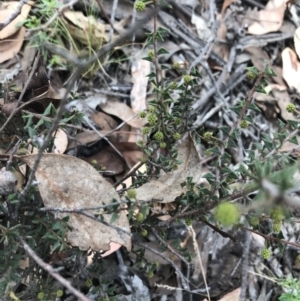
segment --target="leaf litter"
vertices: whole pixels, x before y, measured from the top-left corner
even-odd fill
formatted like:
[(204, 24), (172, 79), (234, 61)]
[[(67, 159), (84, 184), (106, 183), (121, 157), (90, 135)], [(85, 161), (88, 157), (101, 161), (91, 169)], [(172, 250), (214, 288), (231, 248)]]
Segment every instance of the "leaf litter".
[[(250, 137), (254, 140), (264, 133), (274, 133), (277, 129), (268, 122), (280, 117), (284, 120), (292, 120), (296, 117), (285, 110), (287, 104), (292, 103), (290, 89), (298, 91), (299, 47), (298, 31), (286, 33), (284, 27), (291, 19), (299, 27), (299, 21), (284, 12), (292, 10), (285, 1), (270, 1), (266, 4), (256, 3), (239, 9), (238, 1), (223, 1), (214, 15), (220, 22), (217, 32), (217, 40), (212, 42), (212, 51), (203, 50), (213, 31), (208, 2), (200, 9), (198, 1), (172, 1), (174, 15), (164, 9), (164, 18), (159, 18), (159, 24), (169, 28), (171, 34), (165, 39), (175, 45), (173, 54), (162, 58), (171, 62), (191, 63), (201, 55), (205, 61), (208, 57), (208, 65), (197, 65), (198, 70), (203, 73), (205, 84), (199, 92), (199, 102), (203, 110), (199, 114), (199, 120), (211, 113), (204, 124), (213, 128), (222, 121), (230, 126), (232, 116), (225, 105), (220, 105), (219, 92), (224, 97), (231, 93), (230, 104), (249, 93), (250, 87), (246, 81), (239, 85), (242, 76), (237, 75), (241, 64), (252, 64), (259, 69), (263, 67), (266, 59), (272, 59), (272, 67), (276, 71), (277, 77), (272, 78), (268, 87), (269, 95), (255, 94), (255, 102), (262, 110), (256, 117), (256, 128), (244, 132), (245, 139), (242, 144)], [(52, 151), (60, 154), (44, 154), (37, 172), (36, 177), (44, 206), (74, 209), (99, 206), (110, 202), (113, 197), (120, 202), (119, 196), (107, 179), (112, 183), (124, 176), (134, 166), (139, 163), (143, 155), (142, 151), (131, 142), (141, 138), (140, 129), (146, 124), (136, 114), (147, 107), (147, 95), (150, 91), (146, 75), (150, 72), (150, 64), (137, 57), (129, 63), (120, 63), (117, 71), (106, 62), (105, 72), (110, 76), (111, 83), (98, 72), (89, 84), (89, 89), (97, 91), (100, 82), (101, 90), (115, 96), (100, 96), (93, 92), (82, 92), (80, 101), (69, 103), (67, 110), (71, 115), (76, 111), (82, 113), (95, 127), (99, 134), (83, 121), (80, 128), (68, 128), (58, 131), (64, 134), (61, 143), (56, 137)], [(193, 140), (187, 136), (178, 146), (180, 164), (177, 171), (161, 172), (158, 177), (137, 189), (138, 197), (145, 197), (145, 201), (157, 200), (160, 205), (156, 207), (169, 218), (168, 210), (173, 211), (172, 202), (186, 191), (181, 185), (188, 176), (193, 176), (195, 182), (199, 184), (207, 168), (202, 166), (203, 149), (196, 149)], [(206, 226), (200, 223), (197, 228), (198, 242), (207, 276), (215, 288), (211, 295), (217, 300), (227, 293), (235, 300), (239, 294), (240, 281), (231, 277), (234, 262), (242, 256), (228, 239), (218, 241), (219, 234), (210, 232)], [(114, 251), (113, 244), (131, 249), (131, 237), (125, 233), (76, 213), (58, 213), (59, 217), (70, 216), (70, 224), (73, 229), (68, 235), (68, 243), (81, 249), (108, 250)], [(63, 17), (73, 38), (84, 45), (101, 45), (108, 42), (110, 25), (91, 16), (77, 10), (64, 12)], [(43, 80), (42, 70), (28, 89), (27, 98), (19, 105), (20, 110), (30, 110), (34, 119), (51, 104), (58, 107), (63, 87), (54, 87), (46, 76)], [(22, 46), (25, 32), (24, 28), (14, 26), (0, 30), (0, 50), (2, 63), (8, 62), (3, 70), (17, 69), (16, 62), (9, 65), (18, 52), (23, 59)], [(115, 13), (115, 25), (120, 31), (132, 21), (132, 7), (125, 1), (120, 1)], [(166, 285), (178, 286), (177, 279), (172, 279), (173, 271), (167, 269), (167, 262), (147, 251), (147, 258), (151, 261), (160, 260), (164, 268), (158, 268), (155, 276), (158, 283), (164, 277)], [(8, 117), (11, 113), (21, 88), (2, 103), (1, 109)], [(121, 210), (118, 218), (112, 225), (132, 233), (125, 210)], [(282, 153), (297, 152), (297, 144), (286, 141), (281, 148)], [(215, 79), (224, 83), (229, 90), (225, 91), (222, 86), (212, 92), (216, 84), (206, 68), (214, 72)], [(29, 167), (33, 166), (36, 155), (29, 155), (21, 158)], [(152, 282), (153, 296), (172, 295), (165, 290), (155, 289)], [(100, 138), (99, 133), (109, 139), (122, 156)], [(106, 11), (112, 11), (112, 1), (102, 1)], [(184, 227), (180, 226), (174, 237), (169, 233), (170, 240), (179, 238)], [(91, 165), (113, 173), (101, 175)], [(157, 241), (146, 242), (157, 250), (161, 250)], [(102, 213), (96, 210), (83, 211), (98, 217)], [(22, 70), (21, 83), (28, 77), (28, 70)], [(223, 281), (222, 285), (214, 284), (215, 274)], [(24, 55), (23, 65), (31, 64), (33, 59), (27, 60)], [(103, 215), (104, 221), (110, 223), (111, 215)], [(17, 189), (20, 190), (24, 178), (20, 177)], [(130, 51), (124, 47), (124, 54), (130, 57)], [(251, 289), (258, 295), (260, 286)], [(95, 40), (88, 35), (93, 28)], [(224, 272), (228, 267), (229, 273), (219, 273), (221, 267)], [(228, 70), (222, 79), (220, 73)], [(294, 234), (284, 234), (291, 239)], [(167, 252), (166, 257), (172, 256), (172, 252)], [(180, 267), (181, 261), (177, 259), (176, 264)], [(23, 21), (27, 18), (22, 10)], [(197, 278), (202, 276), (197, 269)], [(242, 62), (237, 64), (238, 55)], [(208, 93), (212, 93), (210, 98), (205, 97)], [(55, 117), (52, 112), (48, 117)], [(194, 254), (193, 248), (188, 249)], [(21, 117), (15, 116), (16, 121)]]

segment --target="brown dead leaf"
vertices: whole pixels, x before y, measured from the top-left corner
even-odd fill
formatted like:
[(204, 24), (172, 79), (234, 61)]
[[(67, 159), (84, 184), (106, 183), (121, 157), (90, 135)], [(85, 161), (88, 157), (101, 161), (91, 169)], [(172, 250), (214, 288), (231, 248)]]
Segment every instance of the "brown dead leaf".
[(117, 117), (124, 121), (131, 126), (135, 128), (142, 128), (146, 121), (137, 116), (133, 118), (132, 118), (135, 114), (133, 110), (128, 106), (126, 104), (122, 103), (115, 99), (110, 98), (105, 104), (101, 104), (99, 105), (101, 109), (102, 110), (106, 113)]
[(30, 103), (28, 103), (28, 106), (38, 112), (41, 111), (42, 114), (44, 111), (50, 103), (53, 103), (55, 107), (57, 107), (61, 99), (61, 97), (59, 93), (53, 88), (51, 84), (47, 85), (49, 86), (44, 86), (38, 89), (33, 90), (32, 93), (33, 97), (30, 99)]
[[(7, 38), (13, 35), (17, 32), (19, 31), (20, 27), (18, 27), (18, 24), (25, 21), (30, 11), (31, 7), (34, 3), (33, 1), (28, 1), (26, 5), (25, 3), (22, 7), (21, 13), (13, 20), (6, 26), (0, 31), (0, 39), (2, 40)], [(0, 23), (4, 22), (11, 14), (14, 14), (21, 2), (17, 1), (2, 2), (0, 4)]]
[(298, 27), (295, 32), (294, 35), (294, 44), (296, 52), (298, 56), (299, 59), (300, 57), (300, 27)]
[[(89, 164), (80, 159), (71, 156), (54, 154), (44, 154), (41, 160), (36, 173), (36, 178), (38, 182), (39, 190), (43, 200), (45, 207), (53, 207), (74, 209), (88, 207), (94, 207), (111, 203), (112, 199), (119, 200), (119, 196), (113, 187)], [(68, 232), (67, 237), (68, 241), (74, 246), (79, 247), (82, 251), (91, 248), (96, 251), (106, 250), (110, 250), (110, 241), (123, 245), (129, 250), (131, 249), (131, 237), (123, 232), (114, 229), (80, 214), (70, 213), (66, 214), (58, 213), (59, 219), (68, 215), (70, 216), (69, 225), (74, 229)], [(113, 225), (130, 232), (130, 226), (125, 212), (121, 211), (118, 218)], [(29, 155), (20, 157), (31, 169), (37, 157), (36, 155)], [(111, 214), (103, 214), (103, 219), (110, 224)], [(93, 215), (100, 213), (95, 210), (86, 212)]]
[(54, 138), (54, 153), (58, 154), (62, 154), (66, 151), (68, 144), (68, 137), (66, 133), (63, 129), (60, 128), (53, 134)]
[(282, 57), (283, 68), (282, 69), (282, 75), (284, 79), (287, 83), (290, 88), (295, 88), (299, 93), (300, 91), (300, 64), (298, 61), (297, 56), (293, 50), (287, 47), (283, 50), (281, 55)]
[(12, 58), (19, 52), (21, 48), (23, 43), (26, 30), (24, 26), (22, 28), (9, 37), (3, 40), (0, 40), (0, 63), (1, 63)]
[(223, 16), (225, 11), (227, 8), (228, 7), (237, 0), (225, 0), (223, 3), (221, 13), (222, 17)]
[(102, 112), (98, 112), (95, 114), (91, 114), (90, 116), (94, 123), (98, 126), (100, 130), (106, 130), (108, 131), (114, 129), (118, 126), (118, 122), (115, 119), (108, 115)]
[(290, 97), (287, 91), (282, 91), (276, 88), (275, 87), (272, 91), (273, 96), (274, 96), (277, 101), (278, 106), (280, 109), (281, 115), (283, 119), (288, 120), (296, 120), (296, 118), (293, 113), (289, 113), (286, 109), (287, 106), (290, 102)]
[(0, 195), (7, 195), (15, 192), (16, 179), (15, 176), (13, 172), (4, 170), (0, 170)]
[(160, 201), (166, 203), (173, 202), (175, 198), (179, 196), (183, 193), (185, 193), (185, 188), (181, 188), (181, 184), (186, 181), (186, 177), (192, 176), (194, 181), (198, 183), (202, 176), (200, 161), (199, 157), (192, 140), (189, 136), (178, 146), (178, 159), (182, 162), (179, 166), (177, 170), (167, 173), (161, 171), (159, 178), (156, 180), (152, 180), (137, 189), (137, 195), (140, 200), (153, 200)]
[(14, 109), (17, 104), (17, 101), (13, 101), (15, 102), (4, 103), (1, 108), (2, 113), (6, 115), (6, 116), (10, 116), (12, 113)]
[(262, 35), (268, 33), (277, 31), (281, 28), (283, 21), (285, 11), (286, 7), (286, 2), (283, 0), (270, 0), (267, 4), (264, 10), (257, 11), (253, 11), (249, 12), (246, 16), (251, 21), (255, 20), (248, 28), (248, 33), (255, 35)]
[[(98, 46), (104, 42), (108, 42), (110, 36), (106, 32), (106, 26), (98, 21), (94, 16), (84, 16), (83, 12), (75, 11), (64, 11), (64, 17), (70, 22), (66, 22), (66, 26), (73, 37), (85, 45)], [(71, 21), (74, 25), (70, 24)]]
[[(299, 157), (300, 156), (300, 152), (299, 145), (297, 145), (289, 141), (285, 141), (282, 146), (279, 150), (282, 153), (289, 153), (293, 156), (295, 157)], [(300, 141), (300, 137), (298, 135), (297, 138), (298, 142)]]
[(124, 172), (126, 167), (125, 161), (114, 151), (110, 150), (108, 147), (94, 155), (89, 157), (81, 158), (83, 160), (91, 164), (97, 169), (101, 168), (101, 167), (108, 171), (112, 171), (113, 173), (108, 175), (113, 175), (111, 176), (117, 175)]
[(233, 291), (229, 293), (222, 297), (219, 301), (239, 301), (240, 299), (241, 288), (238, 288)]
[(25, 183), (25, 179), (24, 175), (20, 172), (18, 171), (14, 171), (13, 173), (16, 180), (16, 188), (18, 192), (21, 192), (22, 190), (23, 184)]
[[(114, 143), (114, 145), (122, 154), (124, 157), (124, 161), (125, 159), (128, 168), (130, 169), (136, 164), (140, 161), (143, 156), (143, 152), (141, 151), (140, 147), (138, 147), (136, 143), (128, 142), (118, 142)], [(112, 151), (114, 151), (114, 149), (110, 146), (107, 148)]]
[[(213, 47), (214, 52), (224, 59), (226, 61), (228, 60), (229, 54), (229, 45), (228, 45), (225, 43), (220, 43), (216, 42)], [(217, 20), (219, 21), (219, 26), (217, 32), (217, 39), (220, 40), (226, 40), (227, 31), (227, 27), (225, 23), (222, 19), (222, 17), (219, 13), (217, 16)]]
[(130, 96), (131, 102), (131, 107), (133, 111), (133, 112), (138, 113), (146, 109), (146, 98), (147, 88), (149, 77), (147, 77), (151, 70), (151, 65), (149, 61), (138, 59), (133, 62), (131, 70), (132, 74), (133, 85)]
[[(82, 145), (84, 146), (97, 141), (100, 139), (99, 134), (94, 131), (86, 130), (85, 131), (78, 134), (77, 135), (75, 139), (69, 142), (67, 150), (74, 148), (77, 146)], [(108, 134), (110, 134), (106, 137), (108, 137), (110, 141), (114, 144), (118, 142), (126, 142), (128, 141), (128, 137), (131, 133), (128, 128), (130, 126), (125, 124), (119, 131), (114, 131), (116, 132), (111, 133), (111, 131), (103, 131), (99, 130), (98, 132), (102, 135), (104, 136)], [(121, 129), (125, 129), (127, 131), (125, 131)]]

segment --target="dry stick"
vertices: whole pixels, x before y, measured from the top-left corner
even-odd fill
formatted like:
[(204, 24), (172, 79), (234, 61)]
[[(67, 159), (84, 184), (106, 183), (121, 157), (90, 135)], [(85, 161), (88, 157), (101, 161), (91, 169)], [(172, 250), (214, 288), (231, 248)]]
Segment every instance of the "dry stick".
[(201, 270), (202, 273), (205, 286), (207, 292), (207, 296), (209, 301), (211, 300), (210, 297), (209, 291), (206, 279), (205, 271), (204, 270), (202, 261), (200, 252), (196, 238), (196, 234), (192, 226), (186, 226), (189, 232), (192, 237), (193, 245), (195, 251), (200, 264)]
[(230, 138), (230, 137), (237, 127), (240, 121), (244, 116), (253, 98), (253, 96), (262, 79), (264, 75), (265, 74), (261, 71), (258, 75), (256, 79), (255, 83), (252, 88), (246, 100), (245, 104), (244, 104), (238, 117), (232, 126), (231, 129), (228, 134), (224, 141), (223, 146), (225, 146)]
[(251, 241), (251, 237), (250, 233), (246, 232), (246, 243), (243, 252), (243, 257), (242, 276), (242, 281), (240, 295), (240, 301), (245, 301), (246, 299), (246, 292), (248, 285), (248, 277), (249, 259), (249, 254)]
[(115, 230), (116, 230), (123, 240), (124, 241), (126, 241), (122, 238), (121, 234), (122, 235), (121, 233), (124, 233), (131, 237), (132, 235), (131, 233), (126, 230), (121, 228), (117, 226), (115, 226), (96, 217), (95, 216), (85, 212), (80, 212), (77, 214), (81, 214), (83, 215), (107, 226)]
[(84, 62), (80, 64), (80, 68), (85, 68), (94, 62), (99, 58), (102, 57), (108, 53), (112, 50), (117, 46), (118, 46), (128, 39), (129, 39), (140, 30), (141, 30), (146, 23), (148, 19), (150, 19), (153, 15), (153, 10), (149, 10), (145, 15), (145, 17), (138, 21), (135, 25), (135, 26), (130, 29), (126, 32), (118, 39), (102, 47), (98, 53)]
[(107, 21), (110, 25), (113, 30), (117, 32), (118, 32), (115, 28), (112, 22), (108, 16), (101, 2), (101, 0), (96, 0), (100, 9), (105, 17)]
[[(57, 111), (57, 114), (54, 120), (52, 125), (47, 134), (43, 143), (40, 148), (30, 174), (26, 185), (19, 195), (19, 199), (24, 198), (33, 182), (36, 170), (42, 157), (43, 153), (47, 146), (52, 136), (52, 133), (56, 130), (58, 126), (64, 111), (64, 107), (67, 100), (68, 93), (72, 88), (77, 79), (85, 68), (97, 60), (97, 59), (102, 57), (112, 50), (115, 47), (123, 43), (125, 39), (126, 39), (132, 36), (139, 26), (129, 29), (124, 35), (117, 40), (101, 48), (101, 49), (97, 54), (92, 56), (91, 58), (84, 62), (83, 62), (76, 58), (77, 63), (79, 60), (78, 66), (76, 70), (72, 75), (69, 81), (65, 94)], [(152, 13), (152, 11), (143, 18), (140, 22), (140, 26), (146, 22), (146, 19), (150, 17)], [(63, 50), (63, 53), (69, 55), (69, 52)]]
[[(126, 200), (121, 200), (123, 201), (108, 204), (94, 207), (84, 207), (73, 209), (68, 208), (50, 207), (44, 207), (37, 209), (40, 211), (46, 212), (49, 211), (55, 211), (63, 213), (80, 213), (83, 211), (96, 210), (105, 209), (114, 206), (118, 205), (122, 205), (130, 203), (130, 202)], [(146, 201), (140, 201), (139, 199), (138, 203), (141, 204), (148, 203), (153, 202), (148, 200)]]
[(130, 171), (118, 181), (113, 185), (114, 188), (118, 187), (118, 185), (122, 183), (124, 181), (139, 169), (139, 168), (145, 163), (141, 162), (139, 163)]
[[(39, 119), (45, 119), (43, 120), (48, 121), (52, 122), (53, 120), (53, 118), (45, 116), (41, 114), (31, 112), (26, 110), (22, 110), (22, 112), (26, 114), (31, 115)], [(81, 126), (74, 125), (72, 124), (67, 124), (63, 123), (60, 125), (63, 125), (67, 127), (76, 129), (84, 131), (86, 129)], [(28, 104), (26, 103), (25, 103), (26, 105)]]
[(18, 148), (19, 145), (22, 140), (23, 139), (19, 139), (15, 145), (13, 149), (9, 155), (9, 160), (7, 162), (6, 166), (6, 170), (10, 170), (9, 169), (12, 163), (12, 159), (13, 159), (15, 153), (17, 152)]
[(35, 72), (38, 65), (40, 58), (40, 56), (39, 51), (37, 55), (36, 55), (34, 63), (31, 71), (27, 80), (17, 101), (17, 102), (14, 107), (12, 112), (8, 118), (0, 129), (0, 133), (3, 132), (3, 131), (7, 125), (12, 119), (15, 114), (18, 110), (17, 108), (21, 102), (25, 94), (31, 80)]
[(240, 226), (240, 228), (244, 229), (251, 232), (263, 237), (267, 240), (272, 240), (276, 242), (284, 244), (293, 246), (299, 249), (300, 249), (300, 244), (292, 242), (291, 242), (273, 237), (266, 234), (264, 234), (260, 232), (253, 230), (243, 226)]
[(6, 20), (1, 23), (0, 24), (0, 30), (1, 30), (14, 20), (18, 15), (20, 15), (22, 9), (24, 4), (25, 4), (30, 1), (28, 0), (21, 0), (17, 8), (15, 9), (14, 13), (11, 14)]
[[(292, 133), (291, 133), (284, 139), (282, 145), (285, 141), (286, 142), (294, 137), (299, 133), (299, 129), (294, 130)], [(270, 151), (266, 157), (267, 158), (271, 156), (277, 151), (279, 150), (276, 148), (275, 148), (271, 151)], [(291, 154), (291, 152), (287, 153), (290, 154)], [(296, 150), (298, 148), (297, 146)]]
[[(174, 254), (182, 260), (185, 264), (187, 268), (186, 278), (189, 279), (190, 277), (190, 268), (191, 266), (189, 262), (173, 248), (172, 247), (171, 245), (161, 238), (153, 226), (151, 230), (155, 237), (163, 244)], [(188, 284), (187, 282), (188, 288), (189, 291), (190, 289), (189, 282)], [(190, 298), (191, 300), (191, 296), (190, 294)]]
[[(118, 0), (114, 0), (113, 3), (111, 14), (110, 22), (111, 26), (113, 24), (115, 20), (115, 16), (118, 4)], [(116, 29), (112, 26), (110, 29), (109, 36), (111, 42), (112, 39), (114, 30)]]
[(80, 0), (74, 0), (66, 4), (59, 8), (59, 9), (46, 23), (39, 27), (31, 29), (28, 30), (28, 35), (27, 33), (26, 38), (29, 38), (32, 34), (33, 33), (39, 31), (44, 31), (55, 21), (57, 17), (63, 13), (67, 8), (69, 8), (77, 3)]
[(174, 263), (172, 260), (166, 257), (160, 252), (148, 246), (143, 244), (136, 241), (134, 241), (134, 244), (146, 249), (147, 249), (155, 254), (159, 256), (172, 265), (172, 266), (175, 270), (177, 274), (181, 280), (183, 288), (186, 290), (188, 290), (189, 285), (187, 284), (190, 282), (182, 273), (179, 269)]
[(71, 283), (64, 278), (59, 274), (57, 273), (53, 267), (42, 260), (30, 247), (21, 237), (20, 240), (22, 244), (24, 249), (31, 258), (42, 268), (47, 272), (61, 284), (66, 288), (75, 296), (80, 300), (85, 301), (91, 301), (79, 291), (72, 286)]
[(47, 134), (42, 144), (39, 149), (36, 160), (35, 161), (30, 174), (26, 185), (19, 195), (19, 200), (22, 200), (26, 195), (33, 181), (40, 161), (42, 157), (43, 153), (46, 149), (54, 131), (56, 130), (58, 126), (64, 111), (64, 107), (67, 100), (67, 97), (69, 92), (73, 86), (78, 77), (79, 77), (82, 70), (81, 68), (77, 68), (77, 69), (73, 75), (70, 80), (64, 96), (57, 111), (57, 115), (53, 121), (52, 125)]
[(89, 119), (86, 119), (86, 122), (91, 128), (100, 138), (105, 140), (115, 151), (120, 157), (124, 159), (124, 157), (121, 152), (117, 149), (109, 139), (103, 135), (94, 127), (92, 123), (87, 120)]
[(169, 244), (161, 238), (155, 228), (153, 228), (152, 226), (151, 231), (158, 240), (163, 244), (173, 253), (183, 261), (186, 265), (189, 270), (190, 268), (190, 263), (181, 255)]

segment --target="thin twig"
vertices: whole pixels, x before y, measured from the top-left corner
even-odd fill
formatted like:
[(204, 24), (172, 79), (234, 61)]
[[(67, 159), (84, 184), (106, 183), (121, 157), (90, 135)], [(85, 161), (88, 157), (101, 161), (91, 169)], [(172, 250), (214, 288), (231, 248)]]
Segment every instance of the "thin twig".
[(151, 231), (158, 240), (163, 244), (174, 254), (182, 260), (186, 265), (189, 270), (190, 268), (190, 263), (181, 255), (169, 244), (159, 236), (159, 235), (155, 228), (154, 229), (152, 226)]
[(27, 35), (26, 33), (26, 38), (28, 38), (35, 32), (41, 31), (45, 31), (65, 10), (75, 5), (79, 0), (73, 0), (68, 3), (60, 7), (56, 13), (44, 24), (36, 28), (30, 29), (29, 28)]
[(115, 21), (115, 16), (118, 4), (118, 0), (114, 0), (113, 3), (112, 7), (111, 16), (109, 23), (111, 24), (110, 32), (109, 33), (109, 38), (111, 42), (112, 40), (113, 34), (115, 29), (113, 25)]
[(15, 145), (13, 149), (9, 154), (9, 160), (7, 162), (6, 166), (6, 170), (10, 170), (9, 169), (12, 163), (12, 159), (13, 159), (15, 153), (17, 152), (19, 144), (21, 143), (22, 139), (19, 139)]
[(256, 234), (263, 237), (267, 240), (272, 240), (279, 243), (293, 246), (297, 248), (298, 249), (300, 249), (300, 244), (297, 243), (284, 240), (271, 236), (262, 233), (251, 229), (243, 226), (241, 226), (241, 228)]
[(244, 246), (243, 253), (243, 258), (242, 277), (242, 281), (240, 295), (240, 301), (245, 301), (246, 299), (246, 292), (248, 285), (248, 278), (249, 260), (249, 256), (251, 240), (251, 236), (249, 232), (246, 231), (246, 242)]
[[(113, 30), (117, 32), (118, 32), (116, 28), (114, 26), (111, 20), (108, 16), (106, 12), (104, 7), (103, 6), (101, 2), (101, 0), (96, 0), (100, 9), (102, 12), (104, 16), (110, 25)], [(110, 37), (110, 42), (111, 40), (111, 35)]]
[(42, 260), (30, 247), (22, 238), (19, 238), (22, 244), (24, 249), (31, 258), (42, 268), (47, 272), (55, 279), (66, 288), (75, 296), (80, 300), (85, 301), (91, 301), (79, 291), (72, 286), (71, 283), (64, 278), (59, 274), (57, 273), (53, 267)]
[(186, 226), (192, 238), (193, 244), (194, 249), (197, 257), (200, 264), (201, 271), (202, 273), (205, 286), (207, 294), (208, 300), (211, 301), (210, 296), (209, 290), (206, 279), (206, 276), (203, 265), (200, 252), (196, 238), (196, 234), (192, 226)]
[(0, 133), (3, 132), (3, 131), (9, 122), (10, 122), (17, 111), (18, 107), (22, 100), (26, 92), (29, 85), (38, 65), (40, 58), (40, 53), (38, 52), (35, 58), (33, 66), (31, 71), (27, 79), (20, 95), (14, 107), (12, 112), (8, 118), (0, 129)]
[(147, 249), (155, 254), (159, 256), (172, 265), (172, 266), (175, 270), (180, 279), (181, 279), (182, 285), (185, 290), (189, 290), (189, 284), (188, 286), (189, 281), (182, 273), (179, 269), (174, 263), (173, 261), (165, 256), (160, 252), (148, 246), (136, 241), (134, 241), (134, 244), (146, 249)]
[(42, 144), (39, 149), (37, 156), (37, 157), (32, 168), (26, 185), (19, 195), (19, 200), (21, 200), (25, 197), (29, 190), (31, 186), (35, 176), (35, 173), (41, 160), (43, 153), (46, 149), (54, 131), (56, 130), (60, 122), (62, 116), (65, 110), (65, 104), (67, 100), (67, 97), (75, 82), (80, 75), (82, 70), (81, 68), (77, 68), (77, 69), (73, 74), (69, 82), (63, 98), (57, 111), (57, 115), (53, 121), (51, 128), (49, 129), (45, 138)]
[(1, 23), (0, 24), (0, 31), (14, 20), (17, 16), (21, 14), (22, 9), (25, 4), (31, 0), (21, 0), (19, 3), (19, 4), (11, 15), (5, 20)]

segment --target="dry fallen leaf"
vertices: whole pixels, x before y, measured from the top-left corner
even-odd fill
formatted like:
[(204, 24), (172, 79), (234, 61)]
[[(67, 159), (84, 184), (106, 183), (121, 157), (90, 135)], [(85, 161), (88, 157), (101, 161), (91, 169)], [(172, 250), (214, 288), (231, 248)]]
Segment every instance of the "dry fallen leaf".
[[(216, 42), (213, 47), (214, 52), (224, 59), (226, 61), (228, 60), (230, 47), (225, 43), (220, 42)], [(217, 19), (219, 22), (219, 26), (217, 32), (217, 40), (221, 40), (219, 41), (226, 39), (227, 31), (227, 27), (225, 22), (220, 14), (217, 15)]]
[(91, 114), (90, 116), (93, 122), (97, 125), (99, 129), (104, 131), (106, 130), (110, 130), (114, 129), (118, 126), (118, 122), (115, 119), (108, 115), (102, 112), (98, 112), (95, 114)]
[(131, 103), (131, 107), (133, 111), (133, 112), (137, 113), (146, 109), (146, 98), (147, 88), (149, 77), (147, 77), (151, 70), (151, 66), (150, 62), (145, 60), (139, 59), (140, 60), (136, 60), (132, 63), (132, 67), (131, 69), (132, 75), (133, 85), (130, 96)]
[(132, 118), (135, 114), (131, 108), (125, 104), (118, 101), (119, 100), (113, 99), (109, 99), (106, 104), (101, 104), (99, 105), (101, 109), (102, 110), (106, 113), (117, 117), (124, 121), (131, 126), (135, 128), (140, 128), (145, 124), (145, 120), (142, 119), (137, 116), (133, 118)]
[(277, 31), (281, 28), (283, 21), (285, 11), (286, 7), (286, 0), (270, 0), (266, 5), (265, 9), (258, 11), (252, 11), (247, 14), (246, 18), (249, 18), (249, 20), (255, 20), (248, 28), (248, 33), (255, 35), (262, 35), (268, 33)]
[(227, 8), (228, 7), (237, 0), (225, 0), (223, 3), (221, 13), (222, 17), (223, 16), (225, 11)]
[(153, 200), (160, 201), (166, 203), (173, 202), (175, 198), (179, 196), (185, 192), (185, 188), (182, 188), (181, 185), (189, 176), (193, 177), (193, 180), (196, 184), (201, 179), (202, 175), (199, 157), (192, 140), (189, 136), (178, 146), (178, 158), (182, 163), (178, 167), (178, 169), (169, 173), (161, 172), (159, 178), (155, 180), (150, 181), (137, 189), (137, 195), (140, 200)]
[(299, 93), (300, 91), (300, 64), (298, 61), (297, 56), (293, 50), (287, 47), (283, 50), (281, 55), (282, 57), (283, 68), (282, 69), (282, 75), (284, 79), (287, 83), (290, 88), (295, 88)]
[[(97, 21), (97, 19), (93, 16), (84, 16), (83, 12), (75, 11), (64, 11), (64, 17), (70, 22), (66, 22), (66, 26), (73, 37), (82, 43), (86, 45), (98, 46), (104, 42), (108, 42), (109, 38), (108, 33), (105, 33), (106, 29), (105, 25)], [(70, 23), (71, 21), (74, 25)]]
[(10, 171), (2, 170), (0, 172), (0, 195), (7, 195), (12, 193), (15, 191), (16, 179), (14, 173)]
[(60, 128), (53, 134), (54, 138), (54, 153), (58, 154), (62, 154), (66, 151), (68, 144), (68, 137), (66, 133), (63, 129)]
[[(30, 11), (31, 7), (34, 3), (33, 1), (28, 1), (27, 4), (23, 4), (21, 12), (19, 15), (0, 31), (0, 39), (2, 40), (7, 38), (13, 35), (18, 31), (19, 31), (20, 27), (18, 27), (18, 24), (25, 21)], [(4, 22), (10, 15), (14, 14), (20, 4), (20, 2), (19, 1), (15, 1), (5, 2), (2, 1), (0, 4), (0, 23)]]
[(12, 58), (19, 52), (21, 48), (23, 43), (26, 30), (24, 26), (21, 29), (9, 37), (3, 40), (0, 40), (0, 63), (1, 63)]
[[(44, 154), (36, 172), (36, 178), (38, 182), (39, 190), (43, 200), (45, 207), (53, 207), (74, 209), (79, 208), (100, 206), (111, 203), (112, 199), (119, 201), (119, 196), (113, 187), (89, 164), (80, 159), (71, 156), (54, 154)], [(121, 231), (116, 230), (81, 214), (69, 213), (60, 213), (57, 215), (61, 218), (68, 215), (70, 216), (69, 225), (74, 229), (68, 232), (67, 237), (68, 241), (74, 246), (79, 247), (82, 251), (91, 248), (96, 251), (109, 250), (111, 241), (123, 245), (129, 250), (131, 249), (131, 237), (127, 234)], [(117, 220), (112, 224), (130, 233), (130, 226), (125, 212), (121, 210)], [(36, 155), (29, 155), (20, 157), (31, 169), (37, 157)], [(111, 214), (103, 214), (104, 220), (109, 224), (111, 219)], [(93, 215), (100, 213), (94, 210), (90, 210), (86, 212)]]
[(298, 56), (299, 59), (300, 57), (300, 27), (298, 27), (295, 32), (294, 35), (294, 44), (296, 52)]
[(91, 164), (97, 169), (101, 168), (105, 168), (106, 172), (107, 171), (113, 172), (108, 175), (114, 176), (124, 172), (126, 167), (126, 165), (124, 159), (119, 156), (115, 151), (111, 150), (108, 147), (103, 150), (92, 156), (86, 157), (81, 159)]

